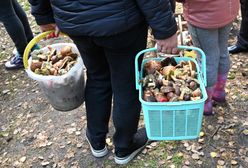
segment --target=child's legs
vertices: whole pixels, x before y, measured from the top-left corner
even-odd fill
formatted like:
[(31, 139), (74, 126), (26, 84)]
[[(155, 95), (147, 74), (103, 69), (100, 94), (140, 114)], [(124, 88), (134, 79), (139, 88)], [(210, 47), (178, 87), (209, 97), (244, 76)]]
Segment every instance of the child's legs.
[(221, 74), (227, 74), (230, 68), (230, 61), (228, 49), (228, 42), (229, 34), (231, 26), (231, 24), (227, 25), (219, 29), (219, 41), (220, 57), (218, 73)]
[(202, 49), (206, 55), (206, 59), (207, 79), (207, 87), (212, 87), (216, 83), (218, 70), (219, 62), (220, 58), (219, 41), (219, 36), (218, 29), (204, 29), (196, 27), (190, 24), (188, 24), (190, 34), (191, 34), (194, 46), (198, 47)]

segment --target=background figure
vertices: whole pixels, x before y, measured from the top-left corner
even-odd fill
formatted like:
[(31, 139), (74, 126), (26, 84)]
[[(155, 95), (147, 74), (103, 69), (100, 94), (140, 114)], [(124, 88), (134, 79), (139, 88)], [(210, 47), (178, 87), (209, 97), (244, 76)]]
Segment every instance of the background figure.
[(241, 52), (248, 52), (248, 1), (246, 0), (240, 0), (241, 6), (241, 12), (242, 18), (240, 30), (239, 34), (237, 38), (237, 43), (235, 45), (228, 47), (228, 49), (231, 54), (235, 54)]
[(33, 37), (32, 31), (31, 31), (26, 14), (16, 0), (1, 0), (0, 3), (0, 23), (1, 21), (6, 29), (6, 30), (14, 43), (17, 50), (17, 51), (13, 56), (10, 61), (6, 62), (5, 65), (6, 69), (14, 69), (23, 68), (23, 61), (22, 59), (25, 48), (28, 43)]
[(215, 0), (217, 1), (209, 0), (202, 1), (200, 0), (180, 0), (180, 2), (183, 2), (184, 10), (184, 17), (188, 23), (189, 31), (191, 35), (193, 42), (194, 46), (201, 48), (205, 52), (206, 56), (207, 82), (206, 90), (208, 95), (208, 98), (205, 103), (204, 110), (204, 115), (212, 115), (213, 113), (212, 101), (220, 102), (224, 102), (226, 94), (225, 91), (225, 85), (227, 80), (227, 76), (230, 68), (230, 60), (228, 50), (228, 40), (231, 24), (236, 17), (238, 13), (239, 7), (239, 2), (236, 0)]

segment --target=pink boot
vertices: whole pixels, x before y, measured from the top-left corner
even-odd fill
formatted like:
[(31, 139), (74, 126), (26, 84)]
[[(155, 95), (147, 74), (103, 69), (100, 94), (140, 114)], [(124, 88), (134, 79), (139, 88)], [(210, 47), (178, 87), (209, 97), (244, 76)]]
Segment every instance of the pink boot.
[(213, 114), (213, 110), (212, 97), (214, 89), (213, 87), (207, 87), (206, 89), (208, 97), (206, 101), (205, 100), (204, 111), (204, 115), (212, 115)]
[(224, 103), (226, 100), (226, 96), (225, 87), (227, 79), (227, 74), (218, 74), (217, 81), (217, 82), (214, 87), (214, 90), (212, 99), (217, 102), (222, 103)]

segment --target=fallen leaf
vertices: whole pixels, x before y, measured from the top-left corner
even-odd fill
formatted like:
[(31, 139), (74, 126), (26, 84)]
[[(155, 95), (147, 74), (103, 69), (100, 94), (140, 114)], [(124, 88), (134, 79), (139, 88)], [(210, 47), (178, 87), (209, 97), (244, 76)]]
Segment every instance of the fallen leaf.
[(16, 167), (19, 167), (20, 166), (20, 162), (16, 161), (12, 164)]
[(233, 147), (235, 143), (234, 141), (231, 141), (227, 143), (230, 145), (228, 146)]
[(169, 156), (171, 155), (167, 156), (167, 160), (173, 159), (171, 158), (174, 156)]
[(110, 143), (112, 145), (111, 139), (109, 137), (108, 139), (107, 137), (106, 142), (109, 146)]
[(199, 155), (195, 153), (192, 155), (192, 158), (196, 160), (200, 159)]
[(4, 95), (10, 92), (10, 90), (6, 89), (7, 90), (3, 90), (2, 93)]
[(189, 143), (185, 142), (184, 145), (184, 147), (189, 147)]
[(231, 164), (233, 165), (237, 165), (237, 161), (235, 160), (231, 160)]
[(148, 150), (146, 148), (141, 152), (144, 154), (146, 154)]
[(50, 162), (46, 161), (42, 161), (44, 162), (41, 162), (42, 167), (43, 166), (47, 166)]
[(49, 142), (45, 145), (49, 146), (53, 144), (53, 142)]
[(81, 148), (82, 147), (82, 143), (78, 143), (77, 146), (77, 148)]
[(160, 164), (160, 166), (165, 164), (166, 162), (164, 160), (160, 160), (158, 163), (159, 166)]
[(75, 131), (77, 132), (74, 134), (79, 135), (82, 133), (80, 131)]
[(7, 132), (0, 132), (0, 135), (4, 137), (8, 137), (9, 135), (9, 133)]
[(213, 158), (217, 157), (217, 153), (216, 152), (212, 152), (211, 151), (210, 156)]
[(222, 165), (221, 166), (225, 165), (225, 161), (223, 160), (219, 160), (217, 161), (218, 165)]
[(183, 163), (188, 166), (190, 165), (190, 162), (187, 160)]
[(54, 157), (54, 154), (51, 154), (47, 157), (50, 159)]
[(248, 129), (245, 129), (243, 132), (244, 135), (248, 135)]
[(182, 157), (183, 155), (184, 154), (180, 152), (176, 155), (179, 157)]
[(198, 141), (199, 143), (203, 143), (204, 142), (204, 138), (199, 138)]
[(74, 127), (76, 126), (76, 123), (72, 123), (71, 126)]
[(69, 134), (73, 134), (76, 130), (75, 126), (74, 128), (69, 128), (65, 131)]
[(153, 142), (150, 144), (152, 147), (156, 147), (157, 146), (157, 142)]
[(28, 134), (29, 133), (25, 128), (23, 131), (22, 129), (21, 136), (24, 136)]
[(218, 119), (217, 123), (222, 124), (224, 121), (224, 117), (223, 116), (219, 116)]
[(243, 124), (243, 126), (248, 126), (248, 121), (245, 121)]
[(204, 132), (200, 132), (200, 137), (203, 137), (205, 135)]
[(67, 153), (65, 157), (69, 159), (74, 157), (74, 155), (75, 155), (73, 151), (69, 151), (71, 152)]
[(19, 161), (23, 163), (26, 161), (26, 157), (24, 156), (20, 158)]

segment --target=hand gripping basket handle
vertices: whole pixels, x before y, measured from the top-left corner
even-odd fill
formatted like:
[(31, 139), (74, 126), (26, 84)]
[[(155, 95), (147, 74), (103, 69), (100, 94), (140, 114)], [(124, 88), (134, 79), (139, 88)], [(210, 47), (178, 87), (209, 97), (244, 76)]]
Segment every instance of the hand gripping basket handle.
[[(55, 31), (47, 31), (45, 32), (44, 32), (34, 37), (28, 44), (25, 49), (23, 56), (23, 60), (24, 68), (27, 69), (28, 67), (28, 57), (30, 52), (34, 45), (43, 39), (48, 35), (53, 32)], [(68, 36), (62, 33), (59, 34), (61, 35)]]
[[(179, 49), (181, 49), (194, 50), (198, 52), (200, 57), (201, 57), (201, 61), (200, 74), (205, 86), (206, 86), (207, 82), (206, 75), (206, 58), (205, 54), (200, 48), (189, 46), (183, 46), (179, 45), (178, 48)], [(139, 90), (140, 86), (140, 82), (139, 82), (141, 78), (141, 72), (139, 71), (138, 60), (140, 56), (147, 52), (155, 51), (158, 49), (155, 47), (153, 48), (151, 48), (143, 50), (138, 53), (135, 58), (135, 71), (136, 89)]]

